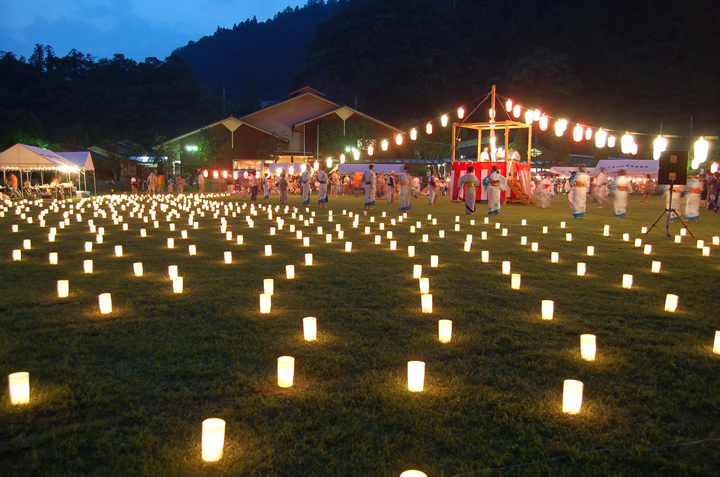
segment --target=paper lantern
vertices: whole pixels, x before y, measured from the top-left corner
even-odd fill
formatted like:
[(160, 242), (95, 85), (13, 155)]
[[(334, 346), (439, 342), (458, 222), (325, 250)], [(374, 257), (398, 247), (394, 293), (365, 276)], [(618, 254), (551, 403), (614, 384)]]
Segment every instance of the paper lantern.
[(562, 221), (560, 224), (560, 227), (564, 229), (566, 226), (566, 222)]
[(678, 296), (673, 294), (667, 294), (666, 297), (665, 307), (665, 311), (671, 312), (675, 312), (677, 308), (678, 302)]
[(659, 261), (653, 261), (651, 267), (652, 274), (653, 273), (660, 273), (661, 267), (661, 262)]
[(539, 246), (538, 242), (532, 242), (531, 245), (531, 251), (536, 252), (539, 250)]
[(530, 110), (527, 110), (525, 114), (525, 123), (528, 125), (532, 124), (534, 120), (534, 112)]
[(423, 234), (422, 237), (422, 242), (424, 243), (428, 243), (429, 239), (429, 234)]
[(582, 358), (589, 361), (594, 361), (596, 353), (596, 336), (592, 334), (583, 334), (580, 336), (581, 354)]
[(487, 231), (482, 231), (481, 234), (481, 240), (487, 240), (488, 234), (487, 236)]
[(273, 295), (274, 291), (274, 279), (264, 279), (263, 284), (264, 289), (264, 293), (269, 295)]
[(685, 235), (686, 237), (687, 230), (688, 229), (684, 228), (680, 230), (680, 235), (684, 237)]
[(69, 280), (58, 280), (57, 283), (57, 289), (58, 297), (61, 298), (67, 298), (69, 294)]
[(595, 247), (591, 245), (587, 246), (587, 255), (590, 256), (594, 256), (595, 251)]
[(393, 251), (397, 249), (397, 241), (393, 240), (391, 241), (390, 242), (390, 250), (394, 250)]
[(459, 224), (455, 224), (454, 230), (457, 232), (458, 231), (460, 231), (460, 226)]
[(11, 231), (14, 233), (17, 233), (19, 229), (17, 224), (13, 224), (11, 227)]
[(168, 238), (167, 241), (167, 248), (171, 248), (170, 249), (174, 248), (174, 238)]
[(511, 271), (511, 262), (509, 261), (502, 261), (502, 274), (507, 275), (509, 275)]
[(84, 273), (89, 274), (93, 273), (93, 260), (84, 260), (83, 265)]
[(271, 312), (271, 295), (265, 294), (261, 294), (260, 297), (260, 313), (263, 314), (267, 314)]
[(332, 241), (332, 234), (328, 233), (325, 235), (326, 243), (331, 243)]
[[(51, 242), (55, 242), (55, 234), (49, 234), (48, 237), (48, 241)], [(123, 224), (126, 225), (128, 224)]]
[(420, 279), (422, 276), (422, 265), (415, 264), (413, 267), (413, 279)]
[(423, 313), (432, 313), (433, 306), (432, 301), (432, 295), (430, 294), (424, 294), (422, 295), (421, 296), (421, 308)]
[(431, 268), (437, 268), (439, 264), (439, 256), (437, 255), (431, 255), (430, 260), (431, 258)]
[(286, 265), (286, 278), (289, 279), (294, 279), (295, 277), (295, 269), (294, 265)]
[(622, 285), (622, 287), (626, 289), (630, 289), (632, 287), (633, 279), (633, 275), (629, 274), (623, 274)]
[(481, 253), (481, 261), (484, 263), (488, 263), (489, 261), (489, 251), (485, 250), (484, 249)]
[(305, 256), (305, 262), (306, 266), (312, 266), (313, 262), (313, 257), (312, 253), (306, 253)]
[(207, 462), (213, 462), (218, 461), (222, 458), (226, 424), (224, 420), (216, 418), (203, 420), (202, 427), (202, 459)]
[(575, 142), (579, 142), (583, 139), (585, 130), (580, 124), (577, 124), (573, 129), (573, 139)]
[(702, 163), (706, 161), (708, 156), (709, 150), (709, 142), (702, 137), (697, 141), (695, 142), (694, 147), (694, 160), (698, 162), (698, 163)]
[(178, 277), (178, 266), (176, 265), (172, 265), (168, 266), (168, 275), (171, 280), (177, 277)]
[(521, 245), (527, 245), (528, 240), (527, 237), (528, 236), (521, 236), (521, 240), (520, 241)]
[(713, 245), (720, 245), (720, 236), (714, 236), (713, 239)]
[(716, 331), (715, 336), (714, 342), (713, 351), (716, 354), (720, 354), (720, 331)]
[(652, 252), (652, 245), (648, 244), (645, 244), (644, 249), (644, 254), (647, 255), (651, 254)]
[(97, 235), (96, 238), (96, 243), (98, 244), (102, 244), (103, 242), (103, 235)]
[(521, 225), (524, 226), (528, 225), (527, 224), (527, 220), (526, 219), (522, 219), (521, 221)]
[(49, 253), (49, 263), (52, 265), (57, 265), (58, 263), (58, 255), (56, 252), (53, 252)]
[(29, 397), (30, 393), (29, 384), (29, 372), (16, 372), (18, 373), (13, 373), (8, 376), (9, 386), (9, 391), (11, 404), (16, 405), (25, 404), (29, 403)]
[(383, 151), (387, 151), (389, 147), (389, 142), (386, 140), (382, 140), (381, 143), (381, 148)]
[(432, 122), (428, 122), (426, 125), (426, 133), (427, 135), (431, 135), (433, 131), (433, 127)]
[(552, 320), (554, 313), (554, 300), (542, 300), (541, 305), (541, 315), (543, 320)]
[(231, 264), (232, 262), (232, 252), (230, 251), (225, 251), (224, 254), (224, 263), (227, 264)]
[(457, 109), (457, 115), (458, 119), (463, 119), (465, 115), (465, 109), (462, 107), (461, 107)]
[(616, 137), (611, 135), (607, 139), (607, 146), (610, 148), (614, 148), (616, 144)]
[(420, 279), (419, 277), (419, 285), (421, 294), (428, 294), (429, 292), (429, 278), (425, 277), (421, 277)]
[(512, 274), (511, 277), (511, 288), (515, 290), (519, 290), (521, 285), (521, 275), (519, 274)]
[(309, 247), (310, 245), (310, 238), (308, 237), (304, 237), (303, 240), (303, 246), (305, 247)]
[(137, 262), (133, 263), (133, 270), (135, 277), (139, 277), (143, 276), (143, 266), (142, 262)]
[(307, 341), (315, 341), (317, 334), (317, 321), (316, 317), (303, 317), (303, 323), (304, 339)]
[(410, 132), (410, 137), (413, 141), (417, 140), (417, 137), (418, 133), (416, 129), (412, 129)]
[(568, 124), (567, 120), (561, 119), (555, 123), (555, 128), (554, 126), (556, 136), (559, 137), (563, 136)]
[(197, 252), (196, 245), (188, 245), (189, 255), (194, 256), (198, 253)]
[(697, 244), (696, 245), (698, 249), (702, 249), (704, 246), (704, 240), (697, 240)]
[(539, 126), (542, 131), (546, 131), (548, 129), (549, 123), (549, 118), (543, 113), (539, 119), (538, 122), (539, 122)]
[(177, 277), (172, 280), (172, 285), (173, 291), (175, 294), (179, 294), (183, 293), (183, 277)]
[(103, 293), (98, 296), (99, 302), (99, 309), (101, 314), (108, 314), (112, 312), (112, 301), (110, 293)]
[(570, 242), (571, 240), (572, 242), (572, 233), (566, 233), (566, 241)]
[(503, 237), (508, 235), (508, 230), (507, 228), (503, 228), (501, 234)]
[(414, 257), (415, 255), (415, 247), (413, 246), (408, 246), (408, 257)]
[(471, 242), (465, 242), (464, 245), (464, 251), (466, 252), (470, 252), (471, 248)]
[(452, 320), (443, 319), (439, 321), (439, 341), (442, 343), (450, 343), (452, 335)]
[(635, 240), (634, 245), (635, 247), (639, 247), (642, 246), (642, 239), (638, 238), (636, 239)]
[(122, 257), (123, 255), (123, 249), (122, 245), (116, 245), (114, 249), (116, 257)]
[(706, 257), (710, 256), (710, 247), (708, 246), (704, 246), (702, 250), (702, 254), (705, 258)]
[(410, 233), (415, 233), (416, 229), (416, 227), (414, 226), (410, 226)]
[(140, 235), (141, 237), (145, 237), (147, 236), (147, 232), (146, 229), (142, 228), (144, 229), (140, 229)]
[(265, 245), (265, 249), (264, 247), (265, 252), (265, 256), (271, 256), (272, 254), (272, 245)]
[(422, 361), (408, 361), (408, 390), (411, 392), (422, 392), (424, 387), (425, 367), (425, 363)]
[(586, 270), (586, 264), (583, 262), (578, 262), (577, 265), (577, 275), (580, 276), (585, 276)]
[(31, 249), (31, 241), (30, 239), (27, 239), (23, 240), (23, 249), (27, 250), (30, 249)]
[(566, 413), (575, 414), (579, 413), (582, 405), (583, 389), (583, 383), (576, 380), (564, 380), (563, 399), (563, 412)]
[(92, 242), (85, 242), (85, 251), (88, 252), (92, 252), (93, 244)]
[(605, 224), (603, 234), (605, 236), (609, 236), (610, 232), (610, 226)]
[(345, 244), (345, 252), (351, 252), (352, 250), (352, 242), (350, 241), (346, 241)]
[[(342, 230), (337, 232), (338, 238), (339, 239), (344, 239), (344, 230), (343, 232)], [(391, 232), (387, 232), (390, 234), (391, 234)]]
[(629, 241), (630, 236), (628, 235), (630, 234), (626, 233), (624, 234), (623, 235), (623, 241)]
[(513, 108), (512, 111), (514, 118), (519, 118), (521, 114), (521, 106), (516, 104)]
[(277, 361), (277, 368), (278, 386), (282, 388), (288, 388), (293, 385), (294, 377), (294, 367), (295, 361), (294, 357), (288, 356), (280, 356)]

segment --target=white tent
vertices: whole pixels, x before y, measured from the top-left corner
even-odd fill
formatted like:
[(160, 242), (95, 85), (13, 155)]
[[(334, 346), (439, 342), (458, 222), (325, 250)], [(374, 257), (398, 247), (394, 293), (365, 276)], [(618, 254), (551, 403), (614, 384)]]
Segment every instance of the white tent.
[[(85, 190), (87, 190), (87, 180), (85, 176), (86, 172), (92, 172), (94, 177), (94, 166), (90, 151), (82, 151), (80, 152), (58, 152), (57, 154), (74, 164), (79, 170), (78, 174), (82, 173), (83, 177), (85, 177)], [(93, 182), (96, 191), (95, 179)]]
[(618, 170), (623, 169), (629, 174), (658, 174), (659, 161), (652, 160), (626, 159), (616, 160), (618, 159), (608, 159), (606, 160), (600, 160), (595, 168), (596, 172), (602, 167), (607, 173), (616, 173)]
[(38, 171), (61, 170), (78, 167), (74, 163), (53, 152), (36, 147), (18, 143), (0, 154), (0, 169), (4, 171), (10, 170), (25, 171)]

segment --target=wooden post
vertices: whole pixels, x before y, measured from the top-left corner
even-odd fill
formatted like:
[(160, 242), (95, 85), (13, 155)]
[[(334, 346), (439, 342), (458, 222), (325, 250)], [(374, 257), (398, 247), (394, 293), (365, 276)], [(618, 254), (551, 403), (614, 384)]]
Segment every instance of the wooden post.
[(456, 143), (457, 145), (456, 136), (456, 123), (453, 123), (452, 128), (452, 134), (451, 155), (451, 163), (455, 161), (456, 149)]
[[(492, 91), (491, 106), (493, 117), (489, 119), (491, 123), (495, 123), (495, 118), (497, 117), (496, 106), (496, 85), (492, 85)], [(496, 161), (495, 152), (493, 149), (493, 144), (496, 137), (494, 128), (490, 130), (490, 145), (491, 149), (490, 153), (491, 157), (491, 161)], [(495, 144), (495, 150), (497, 149), (497, 144)]]
[(531, 161), (532, 141), (532, 126), (531, 124), (528, 128), (528, 164), (531, 165)]

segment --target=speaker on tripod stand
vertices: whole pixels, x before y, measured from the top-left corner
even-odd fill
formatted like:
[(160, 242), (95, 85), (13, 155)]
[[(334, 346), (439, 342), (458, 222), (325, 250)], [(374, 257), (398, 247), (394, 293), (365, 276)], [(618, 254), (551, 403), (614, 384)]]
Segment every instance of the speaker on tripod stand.
[(667, 213), (667, 217), (665, 235), (666, 240), (669, 236), (670, 220), (679, 220), (692, 236), (695, 237), (675, 209), (672, 198), (673, 196), (673, 190), (676, 186), (685, 185), (687, 181), (687, 168), (689, 155), (688, 151), (664, 151), (661, 155), (659, 160), (658, 185), (669, 185), (670, 200), (665, 210), (650, 228), (646, 234), (650, 232), (663, 217)]

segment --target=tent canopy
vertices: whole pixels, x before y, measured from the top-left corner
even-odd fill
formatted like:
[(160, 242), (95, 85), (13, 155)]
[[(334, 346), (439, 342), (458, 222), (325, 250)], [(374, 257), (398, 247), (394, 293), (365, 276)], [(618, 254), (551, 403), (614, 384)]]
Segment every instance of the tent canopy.
[(67, 160), (71, 162), (80, 169), (87, 171), (94, 171), (94, 165), (89, 151), (83, 151), (79, 152), (58, 152), (57, 154)]
[(598, 172), (601, 167), (608, 173), (614, 173), (623, 168), (627, 173), (634, 174), (654, 174), (658, 173), (659, 167), (659, 161), (651, 160), (635, 160), (631, 159), (615, 160), (610, 159), (608, 160), (600, 160), (594, 170)]
[(44, 171), (51, 170), (74, 171), (79, 168), (72, 162), (53, 152), (36, 147), (18, 143), (0, 154), (0, 170), (11, 170), (30, 171), (37, 170)]

